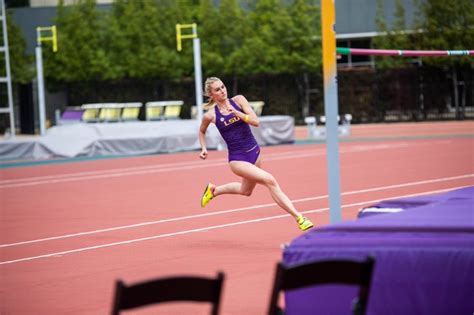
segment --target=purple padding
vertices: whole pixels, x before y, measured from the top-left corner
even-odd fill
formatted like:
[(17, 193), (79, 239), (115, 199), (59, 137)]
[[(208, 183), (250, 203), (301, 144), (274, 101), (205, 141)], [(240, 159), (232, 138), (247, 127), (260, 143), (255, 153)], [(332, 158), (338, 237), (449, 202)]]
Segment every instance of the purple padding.
[(66, 120), (81, 120), (84, 110), (65, 110), (61, 117), (61, 119)]
[[(474, 309), (474, 200), (474, 186), (435, 196), (437, 201), (413, 208), (409, 211), (370, 217), (315, 229), (297, 238), (284, 250), (283, 261), (288, 265), (328, 258), (345, 258), (364, 259), (369, 254), (376, 259), (367, 314), (471, 314)], [(350, 302), (357, 292), (355, 288), (340, 286), (314, 287), (285, 294), (287, 314), (313, 314), (317, 312), (323, 314), (350, 314)]]
[(474, 186), (460, 189), (447, 193), (431, 195), (427, 195), (408, 198), (403, 198), (391, 200), (386, 200), (370, 206), (365, 208), (371, 209), (376, 208), (380, 210), (380, 212), (364, 212), (364, 208), (359, 212), (358, 217), (361, 218), (378, 214), (383, 214), (390, 213), (389, 211), (385, 212), (383, 210), (384, 208), (388, 209), (394, 209), (398, 208), (403, 210), (407, 210), (419, 207), (440, 204), (446, 202), (452, 201), (458, 199), (462, 200), (468, 198), (466, 199), (470, 199), (474, 193)]

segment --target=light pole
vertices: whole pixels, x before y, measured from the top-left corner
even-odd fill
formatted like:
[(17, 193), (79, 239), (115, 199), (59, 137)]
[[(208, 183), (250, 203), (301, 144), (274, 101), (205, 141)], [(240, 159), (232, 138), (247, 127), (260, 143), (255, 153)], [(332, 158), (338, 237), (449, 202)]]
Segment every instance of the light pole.
[[(193, 39), (194, 68), (195, 76), (195, 89), (196, 95), (197, 117), (198, 121), (201, 121), (203, 116), (203, 110), (202, 105), (203, 101), (202, 90), (202, 76), (201, 57), (200, 40), (197, 35), (197, 27), (196, 22), (192, 24), (176, 24), (177, 51), (181, 51), (182, 47), (181, 43), (182, 39)], [(192, 28), (192, 34), (182, 34), (180, 30), (188, 28)]]
[[(41, 43), (51, 41), (52, 43), (52, 48), (53, 52), (57, 52), (57, 33), (56, 26), (49, 27), (37, 27), (37, 45), (35, 49), (36, 58), (37, 74), (38, 93), (39, 111), (39, 120), (40, 134), (42, 137), (45, 133), (45, 125), (46, 117), (44, 84), (43, 67), (42, 52), (42, 48)], [(50, 32), (50, 36), (44, 36), (43, 33), (46, 32)]]

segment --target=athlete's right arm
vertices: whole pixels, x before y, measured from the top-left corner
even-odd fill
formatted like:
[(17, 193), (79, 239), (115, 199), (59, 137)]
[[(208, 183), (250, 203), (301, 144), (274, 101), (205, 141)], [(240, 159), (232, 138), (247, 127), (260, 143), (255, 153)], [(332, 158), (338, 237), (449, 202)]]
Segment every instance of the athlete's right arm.
[(206, 159), (208, 154), (207, 150), (206, 141), (206, 132), (209, 125), (213, 120), (213, 116), (210, 110), (208, 112), (204, 114), (200, 127), (199, 132), (199, 139), (201, 147), (201, 151), (200, 156), (201, 159)]

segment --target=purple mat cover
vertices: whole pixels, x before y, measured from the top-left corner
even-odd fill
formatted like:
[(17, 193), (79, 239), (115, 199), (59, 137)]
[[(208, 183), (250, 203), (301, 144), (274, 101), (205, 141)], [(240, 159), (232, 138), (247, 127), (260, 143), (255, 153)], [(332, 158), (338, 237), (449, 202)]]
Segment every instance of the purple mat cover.
[[(415, 197), (407, 198), (403, 198), (391, 200), (387, 200), (383, 201), (371, 206), (361, 209), (358, 215), (358, 218), (361, 218), (369, 216), (393, 212), (397, 209), (401, 211), (409, 210), (415, 208), (428, 205), (435, 205), (443, 202), (455, 200), (457, 198), (470, 198), (468, 195), (474, 193), (470, 187), (464, 189), (460, 189), (447, 194), (424, 195)], [(371, 211), (373, 210), (380, 210), (378, 211)]]
[(84, 112), (84, 110), (67, 110), (62, 114), (61, 119), (68, 120), (76, 120), (80, 121)]
[[(388, 205), (392, 208), (396, 204), (411, 210), (396, 213), (373, 216), (314, 229), (293, 240), (283, 253), (283, 262), (288, 265), (331, 258), (349, 258), (363, 260), (368, 254), (376, 259), (367, 314), (471, 314), (474, 310), (474, 186), (442, 194), (381, 202), (374, 206)], [(287, 314), (333, 314), (351, 314), (351, 301), (358, 290), (354, 287), (335, 285), (307, 288), (290, 292), (285, 295)]]

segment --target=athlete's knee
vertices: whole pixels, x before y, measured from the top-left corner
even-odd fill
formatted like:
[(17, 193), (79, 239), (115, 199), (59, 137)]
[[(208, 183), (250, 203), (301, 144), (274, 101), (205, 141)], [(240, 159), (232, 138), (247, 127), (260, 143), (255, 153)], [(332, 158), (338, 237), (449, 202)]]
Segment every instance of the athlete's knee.
[(251, 196), (252, 193), (255, 186), (256, 185), (251, 185), (241, 184), (240, 189), (240, 194), (244, 196)]
[(263, 184), (268, 187), (273, 187), (278, 185), (277, 181), (276, 180), (273, 175), (269, 174), (266, 175), (263, 181)]
[(246, 196), (248, 197), (252, 195), (253, 189), (246, 189), (241, 191), (241, 195)]

